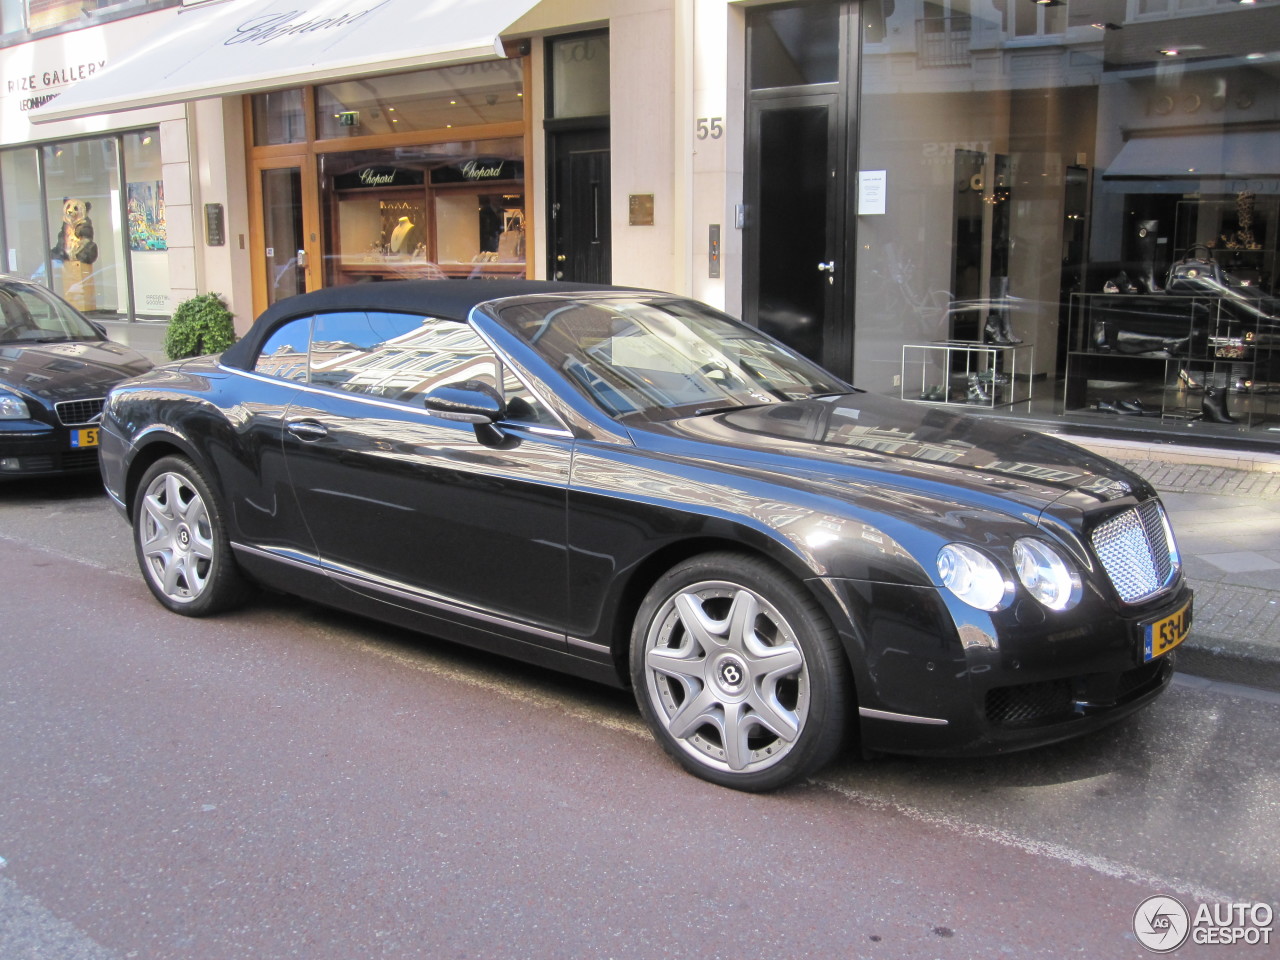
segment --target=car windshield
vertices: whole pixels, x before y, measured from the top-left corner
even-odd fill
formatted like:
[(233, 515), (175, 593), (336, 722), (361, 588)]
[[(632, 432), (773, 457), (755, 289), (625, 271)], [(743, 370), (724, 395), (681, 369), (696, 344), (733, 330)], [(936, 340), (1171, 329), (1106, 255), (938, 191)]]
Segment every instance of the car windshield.
[(0, 277), (0, 343), (41, 343), (103, 340), (103, 335), (80, 314), (37, 284), (9, 282)]
[(851, 387), (806, 359), (755, 330), (701, 304), (674, 298), (630, 296), (622, 297), (543, 300), (501, 306), (496, 312), (499, 319), (611, 416), (659, 420), (850, 392)]

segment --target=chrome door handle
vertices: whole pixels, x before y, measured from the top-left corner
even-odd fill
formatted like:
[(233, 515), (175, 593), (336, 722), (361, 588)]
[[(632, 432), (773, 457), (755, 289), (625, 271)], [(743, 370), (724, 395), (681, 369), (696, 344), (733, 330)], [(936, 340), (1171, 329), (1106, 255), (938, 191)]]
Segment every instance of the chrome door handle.
[(833, 274), (836, 266), (835, 261), (829, 261), (825, 262), (820, 262), (817, 266), (817, 270)]
[(286, 428), (289, 432), (299, 439), (305, 441), (314, 441), (322, 439), (327, 436), (327, 428), (314, 421), (302, 420), (289, 423)]

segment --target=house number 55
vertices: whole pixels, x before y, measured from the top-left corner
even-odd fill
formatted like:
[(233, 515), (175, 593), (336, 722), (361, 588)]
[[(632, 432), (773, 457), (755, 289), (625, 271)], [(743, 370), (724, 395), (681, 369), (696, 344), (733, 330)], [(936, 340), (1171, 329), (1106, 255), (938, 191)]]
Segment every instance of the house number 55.
[(698, 140), (714, 139), (720, 139), (724, 133), (723, 118), (719, 117), (697, 118), (696, 123), (696, 135)]

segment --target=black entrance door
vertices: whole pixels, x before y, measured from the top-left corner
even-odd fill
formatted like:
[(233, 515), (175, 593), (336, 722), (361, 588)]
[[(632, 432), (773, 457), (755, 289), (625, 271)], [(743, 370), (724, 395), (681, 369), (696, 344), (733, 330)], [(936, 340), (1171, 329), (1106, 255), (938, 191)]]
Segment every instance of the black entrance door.
[(839, 285), (844, 269), (840, 246), (840, 190), (844, 182), (836, 166), (836, 137), (839, 131), (831, 96), (758, 101), (751, 109), (750, 132), (755, 155), (749, 203), (747, 317), (764, 330), (818, 362), (838, 371), (841, 360), (830, 342), (839, 339), (833, 320), (839, 311)]
[(549, 276), (559, 280), (606, 284), (611, 282), (610, 179), (609, 133), (607, 128), (549, 133), (552, 168), (550, 208), (551, 226)]
[(856, 96), (849, 79), (856, 77), (858, 16), (856, 3), (811, 3), (755, 8), (748, 16), (748, 122), (744, 176), (745, 228), (744, 318), (841, 376), (851, 376), (853, 328), (856, 173)]

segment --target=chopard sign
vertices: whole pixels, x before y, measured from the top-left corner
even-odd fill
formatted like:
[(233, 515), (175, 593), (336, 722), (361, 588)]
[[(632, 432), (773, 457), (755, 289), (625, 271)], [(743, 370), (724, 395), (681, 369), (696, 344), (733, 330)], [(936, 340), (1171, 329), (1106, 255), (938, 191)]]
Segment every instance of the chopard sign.
[(389, 0), (383, 1), (358, 12), (341, 14), (334, 16), (311, 16), (307, 10), (296, 10), (255, 17), (241, 23), (230, 37), (223, 41), (225, 46), (249, 43), (260, 45), (297, 35), (348, 27), (387, 4)]

